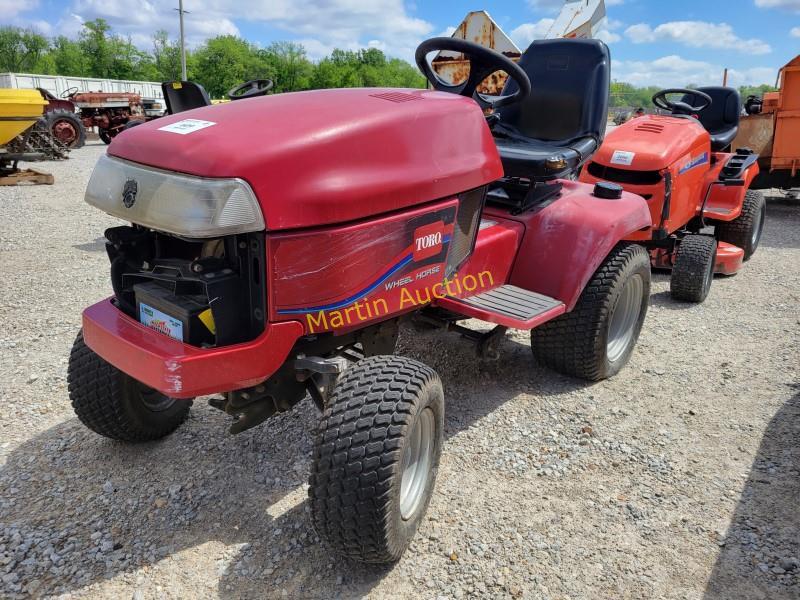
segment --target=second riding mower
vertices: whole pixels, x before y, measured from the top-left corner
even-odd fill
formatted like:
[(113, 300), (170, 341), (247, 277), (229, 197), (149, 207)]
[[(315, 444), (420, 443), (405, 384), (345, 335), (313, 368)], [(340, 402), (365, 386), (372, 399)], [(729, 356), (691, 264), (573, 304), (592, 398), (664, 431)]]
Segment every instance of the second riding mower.
[[(414, 315), (475, 342), (483, 355), (495, 356), (506, 327), (531, 330), (533, 352), (541, 362), (569, 375), (595, 380), (616, 374), (630, 358), (646, 314), (650, 281), (650, 262), (643, 246), (624, 241), (651, 224), (647, 203), (639, 196), (574, 181), (575, 170), (601, 145), (609, 95), (609, 49), (594, 39), (535, 41), (517, 64), (500, 54), (464, 40), (437, 37), (420, 45), (416, 61), (438, 90), (360, 89), (323, 90), (258, 97), (181, 112), (138, 126), (117, 137), (95, 167), (85, 195), (89, 203), (132, 224), (106, 230), (113, 296), (87, 308), (69, 360), (70, 399), (80, 420), (97, 433), (116, 440), (139, 442), (165, 437), (186, 419), (193, 397), (215, 394), (210, 403), (232, 417), (232, 434), (251, 428), (310, 396), (321, 412), (310, 481), (310, 511), (318, 532), (343, 554), (368, 562), (396, 561), (411, 541), (430, 501), (443, 444), (444, 397), (439, 375), (419, 361), (393, 355), (400, 322)], [(426, 57), (439, 49), (463, 53), (472, 63), (468, 81), (448, 87), (433, 74)], [(479, 82), (501, 69), (514, 80), (500, 98), (477, 94)], [(497, 325), (483, 334), (459, 323), (474, 317)], [(490, 130), (481, 106), (494, 107)]]
[(723, 86), (693, 89), (667, 89), (656, 94), (652, 100), (658, 108), (670, 112), (667, 116), (647, 115), (622, 125), (607, 136), (603, 145), (581, 173), (580, 180), (589, 183), (605, 181), (617, 184), (626, 191), (640, 195), (647, 201), (652, 219), (651, 226), (628, 236), (628, 240), (642, 243), (649, 249), (653, 267), (671, 270), (671, 295), (679, 301), (702, 302), (707, 296), (715, 273), (727, 275), (735, 274), (757, 249), (764, 225), (766, 206), (762, 193), (748, 189), (759, 172), (757, 155), (744, 147), (731, 152), (731, 145), (738, 131), (741, 103), (738, 91)]

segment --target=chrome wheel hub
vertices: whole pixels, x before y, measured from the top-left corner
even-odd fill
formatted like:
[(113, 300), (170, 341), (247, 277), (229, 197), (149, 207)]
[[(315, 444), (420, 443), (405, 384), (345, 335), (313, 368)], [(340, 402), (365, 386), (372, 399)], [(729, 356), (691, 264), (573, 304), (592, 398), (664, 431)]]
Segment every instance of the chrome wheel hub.
[(642, 296), (644, 284), (640, 275), (636, 274), (626, 282), (617, 300), (610, 319), (607, 340), (607, 354), (609, 362), (615, 362), (626, 352), (634, 337), (639, 316), (641, 312)]
[(408, 520), (413, 517), (419, 508), (425, 495), (428, 480), (428, 476), (432, 466), (435, 438), (435, 419), (433, 411), (429, 408), (425, 408), (419, 415), (408, 438), (403, 453), (401, 465), (400, 511), (403, 519)]

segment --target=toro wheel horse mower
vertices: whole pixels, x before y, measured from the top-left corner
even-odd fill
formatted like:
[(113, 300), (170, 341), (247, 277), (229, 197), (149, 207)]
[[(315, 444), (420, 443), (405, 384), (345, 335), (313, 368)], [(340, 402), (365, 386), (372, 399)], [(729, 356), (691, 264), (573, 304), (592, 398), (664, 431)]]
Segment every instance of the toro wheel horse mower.
[[(234, 418), (231, 432), (238, 433), (292, 407), (308, 394), (322, 412), (314, 453), (309, 493), (312, 518), (318, 531), (338, 551), (364, 562), (396, 561), (411, 541), (431, 497), (443, 442), (444, 398), (440, 379), (432, 369), (409, 357), (393, 356), (400, 319), (416, 315), (474, 341), (490, 355), (507, 327), (533, 331), (532, 346), (537, 359), (567, 374), (594, 380), (613, 375), (629, 360), (646, 314), (651, 269), (645, 248), (623, 241), (651, 223), (645, 200), (628, 192), (608, 198), (607, 189), (570, 180), (603, 139), (609, 84), (609, 51), (600, 41), (562, 40), (534, 42), (517, 65), (506, 57), (469, 42), (438, 37), (421, 45), (417, 61), (438, 90), (360, 89), (325, 90), (260, 97), (183, 112), (135, 127), (117, 138), (95, 168), (85, 196), (89, 204), (132, 223), (105, 231), (114, 296), (87, 308), (69, 362), (69, 394), (80, 421), (102, 436), (133, 442), (162, 438), (185, 421), (193, 397), (215, 394), (210, 403)], [(433, 76), (425, 55), (441, 48), (465, 53), (472, 63), (469, 81), (449, 87)], [(513, 79), (504, 96), (489, 98), (475, 94), (480, 80), (501, 69)], [(483, 336), (457, 323), (473, 317), (497, 325)], [(480, 106), (494, 105), (493, 133)]]
[[(656, 107), (670, 112), (668, 116), (647, 115), (628, 122), (609, 134), (603, 145), (581, 173), (580, 180), (589, 183), (604, 181), (618, 184), (627, 191), (640, 195), (647, 200), (652, 218), (651, 226), (626, 238), (644, 244), (650, 250), (653, 267), (671, 270), (671, 294), (676, 300), (702, 302), (707, 296), (715, 273), (734, 275), (757, 249), (764, 224), (766, 204), (762, 194), (748, 189), (759, 171), (756, 154), (747, 149), (729, 150), (738, 130), (741, 102), (738, 91), (722, 86), (694, 89), (670, 89), (659, 92), (652, 98)], [(714, 233), (706, 233), (707, 227), (714, 225)]]

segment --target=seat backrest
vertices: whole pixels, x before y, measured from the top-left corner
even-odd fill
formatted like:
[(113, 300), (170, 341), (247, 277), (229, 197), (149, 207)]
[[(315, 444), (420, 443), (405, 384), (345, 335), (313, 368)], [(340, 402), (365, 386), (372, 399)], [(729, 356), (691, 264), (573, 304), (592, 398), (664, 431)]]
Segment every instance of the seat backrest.
[[(739, 125), (742, 107), (740, 93), (735, 88), (716, 86), (696, 88), (712, 98), (712, 105), (698, 113), (699, 120), (706, 130), (712, 134), (726, 131)], [(681, 100), (695, 107), (703, 102), (693, 94), (685, 94)]]
[[(599, 145), (604, 136), (608, 111), (610, 84), (610, 59), (608, 47), (601, 41), (585, 39), (535, 40), (520, 58), (519, 65), (531, 80), (532, 92), (525, 100), (499, 110), (502, 126), (516, 130), (525, 137), (546, 141), (569, 141), (584, 137), (594, 137)], [(509, 78), (502, 94), (510, 94), (517, 90), (518, 85)]]
[(189, 81), (177, 81), (175, 82), (166, 82), (162, 83), (162, 88), (167, 109), (167, 114), (174, 114), (192, 109), (211, 105), (211, 101), (203, 86), (197, 83)]

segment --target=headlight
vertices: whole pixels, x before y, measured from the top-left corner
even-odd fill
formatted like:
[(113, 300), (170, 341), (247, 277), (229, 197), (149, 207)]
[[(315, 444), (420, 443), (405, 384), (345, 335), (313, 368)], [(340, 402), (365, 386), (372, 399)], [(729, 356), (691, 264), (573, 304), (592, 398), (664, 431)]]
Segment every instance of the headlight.
[(259, 204), (250, 186), (239, 178), (223, 179), (202, 178), (155, 169), (104, 155), (99, 160), (94, 169), (85, 194), (86, 202), (113, 216), (151, 228), (184, 236), (201, 238), (263, 230), (265, 226)]

